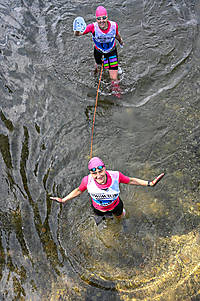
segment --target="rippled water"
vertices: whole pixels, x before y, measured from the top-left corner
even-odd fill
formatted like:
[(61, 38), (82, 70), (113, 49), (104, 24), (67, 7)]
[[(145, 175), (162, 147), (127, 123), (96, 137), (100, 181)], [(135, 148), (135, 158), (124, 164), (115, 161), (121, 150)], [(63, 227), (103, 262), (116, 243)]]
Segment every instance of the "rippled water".
[[(6, 1), (0, 0), (0, 86), (1, 92), (0, 131), (0, 179), (1, 183), (0, 198), (0, 300), (125, 300), (194, 301), (199, 300), (200, 284), (200, 202), (199, 198), (200, 136), (199, 127), (200, 81), (200, 36), (199, 32), (200, 16), (200, 5), (198, 0), (161, 0), (133, 0), (109, 2), (65, 1), (60, 0), (48, 1)], [(99, 4), (105, 5), (111, 20), (117, 21), (125, 44), (123, 49), (118, 48), (120, 62), (123, 72), (119, 79), (123, 97), (119, 100), (112, 95), (108, 75), (104, 72), (101, 84), (95, 124), (93, 154), (102, 157), (109, 169), (122, 171), (126, 175), (147, 179), (151, 179), (163, 171), (167, 174), (154, 189), (122, 185), (121, 193), (127, 212), (125, 221), (107, 220), (96, 227), (87, 193), (63, 205), (50, 200), (49, 195), (63, 196), (79, 185), (83, 176), (87, 174), (87, 162), (89, 158), (92, 123), (98, 80), (93, 74), (93, 50), (90, 36), (74, 37), (72, 30), (73, 19), (80, 14), (88, 23), (94, 21), (94, 11)]]

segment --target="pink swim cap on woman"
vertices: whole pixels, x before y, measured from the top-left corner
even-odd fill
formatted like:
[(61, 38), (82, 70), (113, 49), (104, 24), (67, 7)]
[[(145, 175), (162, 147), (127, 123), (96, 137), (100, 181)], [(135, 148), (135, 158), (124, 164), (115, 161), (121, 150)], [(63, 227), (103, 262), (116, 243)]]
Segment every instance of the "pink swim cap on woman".
[(98, 6), (96, 10), (96, 17), (103, 16), (107, 16), (107, 10), (102, 6)]
[(90, 170), (95, 167), (101, 166), (105, 166), (104, 162), (99, 158), (98, 157), (95, 157), (91, 158), (91, 159), (88, 164), (88, 169)]

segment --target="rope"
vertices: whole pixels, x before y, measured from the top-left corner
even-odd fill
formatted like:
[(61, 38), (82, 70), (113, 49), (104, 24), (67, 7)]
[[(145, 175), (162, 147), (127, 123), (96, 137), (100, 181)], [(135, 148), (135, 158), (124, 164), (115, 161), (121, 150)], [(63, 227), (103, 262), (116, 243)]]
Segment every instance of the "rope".
[(97, 110), (98, 97), (99, 89), (102, 75), (103, 67), (103, 61), (102, 64), (100, 74), (98, 86), (97, 90), (96, 99), (95, 108), (93, 118), (92, 132), (91, 137), (91, 142), (90, 155), (90, 159), (92, 158), (92, 154), (93, 140), (94, 126), (95, 122), (96, 108)]

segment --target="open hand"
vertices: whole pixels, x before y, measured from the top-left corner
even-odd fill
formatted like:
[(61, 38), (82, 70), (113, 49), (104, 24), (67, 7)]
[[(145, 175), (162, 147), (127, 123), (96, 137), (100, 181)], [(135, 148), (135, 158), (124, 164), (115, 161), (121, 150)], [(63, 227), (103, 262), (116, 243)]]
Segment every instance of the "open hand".
[(64, 202), (62, 198), (56, 197), (50, 197), (50, 199), (57, 201), (61, 203)]
[(154, 186), (162, 179), (165, 174), (163, 173), (160, 174), (160, 175), (150, 182), (150, 186)]
[(82, 34), (81, 32), (76, 30), (75, 32), (74, 30), (74, 35), (77, 36), (83, 35)]

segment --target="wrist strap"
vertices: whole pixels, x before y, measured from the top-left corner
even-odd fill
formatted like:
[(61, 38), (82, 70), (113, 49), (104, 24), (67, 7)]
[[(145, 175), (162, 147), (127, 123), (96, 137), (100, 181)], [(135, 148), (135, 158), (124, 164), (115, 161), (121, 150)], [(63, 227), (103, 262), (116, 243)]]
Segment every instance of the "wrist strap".
[(151, 183), (149, 180), (147, 186), (150, 186), (150, 182)]

